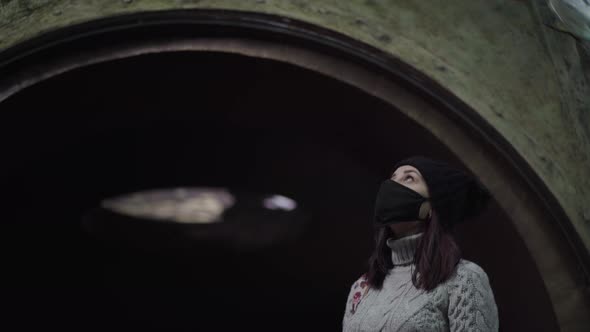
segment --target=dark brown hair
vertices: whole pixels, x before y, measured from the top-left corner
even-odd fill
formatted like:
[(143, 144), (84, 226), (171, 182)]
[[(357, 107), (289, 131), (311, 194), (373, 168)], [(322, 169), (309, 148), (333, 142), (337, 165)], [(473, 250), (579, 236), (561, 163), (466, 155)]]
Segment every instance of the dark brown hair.
[[(437, 216), (434, 210), (432, 214), (425, 224), (424, 231), (418, 244), (414, 257), (415, 268), (412, 275), (412, 282), (417, 289), (432, 290), (452, 276), (458, 263), (461, 258), (461, 252), (452, 235), (450, 230), (442, 225)], [(371, 287), (378, 289), (382, 288), (383, 282), (390, 269), (394, 267), (392, 261), (391, 254), (391, 250), (387, 245), (387, 239), (395, 236), (394, 232), (387, 226), (382, 226), (376, 229), (375, 238), (376, 244), (375, 249), (369, 260), (369, 270), (367, 275), (368, 282)]]

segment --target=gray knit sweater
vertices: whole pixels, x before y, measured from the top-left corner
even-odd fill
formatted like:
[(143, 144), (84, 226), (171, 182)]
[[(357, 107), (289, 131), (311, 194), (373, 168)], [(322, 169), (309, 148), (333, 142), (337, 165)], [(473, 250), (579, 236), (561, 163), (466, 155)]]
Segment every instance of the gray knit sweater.
[(395, 240), (390, 238), (386, 244), (391, 248), (394, 267), (386, 277), (381, 290), (376, 290), (368, 286), (365, 275), (358, 279), (352, 286), (347, 300), (343, 323), (343, 331), (497, 331), (499, 326), (497, 308), (487, 275), (481, 267), (474, 263), (463, 259), (459, 262), (455, 273), (450, 279), (428, 292), (415, 288), (411, 280), (413, 269), (413, 256), (422, 233)]

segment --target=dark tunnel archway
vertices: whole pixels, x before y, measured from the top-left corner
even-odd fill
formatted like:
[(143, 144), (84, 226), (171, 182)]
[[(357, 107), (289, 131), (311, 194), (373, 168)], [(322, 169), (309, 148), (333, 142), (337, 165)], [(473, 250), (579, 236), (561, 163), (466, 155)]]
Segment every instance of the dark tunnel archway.
[[(351, 282), (363, 273), (372, 242), (370, 219), (376, 188), (396, 160), (417, 153), (445, 159), (462, 166), (461, 161), (429, 131), (390, 105), (354, 87), (315, 72), (272, 60), (218, 52), (176, 52), (137, 56), (79, 68), (29, 87), (3, 102), (1, 129), (5, 189), (9, 194), (3, 244), (9, 255), (5, 271), (14, 289), (9, 296), (16, 319), (65, 329), (101, 330), (117, 325), (123, 328), (230, 330), (246, 327), (263, 330), (306, 330), (312, 320), (319, 330), (339, 330), (346, 296)], [(306, 206), (312, 217), (304, 230), (291, 241), (258, 251), (238, 250), (216, 243), (192, 243), (188, 250), (145, 250), (92, 237), (80, 228), (81, 217), (103, 199), (130, 191), (173, 186), (221, 186), (287, 194)], [(502, 330), (557, 330), (556, 319), (542, 279), (530, 255), (509, 218), (495, 202), (479, 222), (459, 228), (457, 236), (466, 258), (479, 263), (488, 273), (498, 302)]]

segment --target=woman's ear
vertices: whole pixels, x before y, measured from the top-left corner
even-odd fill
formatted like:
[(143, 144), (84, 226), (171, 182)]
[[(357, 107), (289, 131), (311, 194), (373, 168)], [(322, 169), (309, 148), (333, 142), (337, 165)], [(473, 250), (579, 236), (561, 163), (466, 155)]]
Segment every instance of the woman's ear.
[(419, 212), (419, 219), (426, 219), (428, 216), (428, 219), (430, 219), (432, 210), (431, 205), (429, 201), (426, 201), (421, 204)]

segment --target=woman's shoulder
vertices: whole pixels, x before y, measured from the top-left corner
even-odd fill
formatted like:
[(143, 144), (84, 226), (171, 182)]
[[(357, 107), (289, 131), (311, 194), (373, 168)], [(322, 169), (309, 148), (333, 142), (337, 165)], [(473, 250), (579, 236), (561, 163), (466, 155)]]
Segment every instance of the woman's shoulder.
[(464, 274), (474, 274), (480, 276), (487, 276), (487, 275), (483, 268), (474, 262), (465, 259), (461, 259), (457, 265), (457, 273)]
[(470, 327), (469, 330), (498, 331), (498, 312), (493, 291), (490, 285), (487, 274), (482, 267), (475, 263), (468, 260), (461, 260), (457, 266), (456, 272), (451, 281), (448, 290), (448, 314), (451, 330), (462, 330), (463, 327)]
[(351, 286), (351, 290), (352, 289), (364, 288), (368, 286), (368, 282), (367, 273), (363, 273), (358, 279), (357, 278)]
[(483, 268), (479, 265), (474, 262), (465, 259), (461, 259), (456, 267), (455, 274), (450, 278), (449, 283), (452, 285), (462, 284), (467, 282), (482, 285), (489, 285), (489, 279), (487, 274)]

